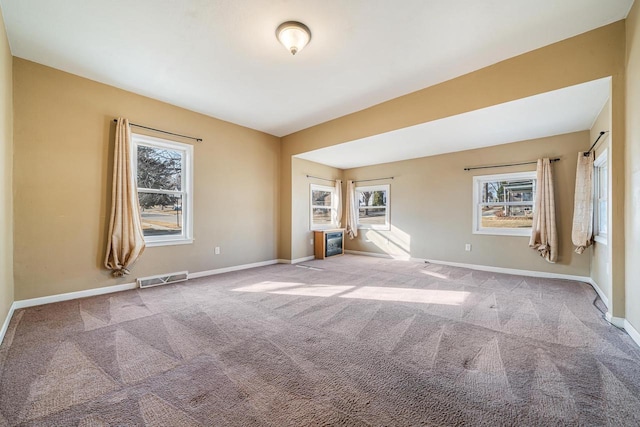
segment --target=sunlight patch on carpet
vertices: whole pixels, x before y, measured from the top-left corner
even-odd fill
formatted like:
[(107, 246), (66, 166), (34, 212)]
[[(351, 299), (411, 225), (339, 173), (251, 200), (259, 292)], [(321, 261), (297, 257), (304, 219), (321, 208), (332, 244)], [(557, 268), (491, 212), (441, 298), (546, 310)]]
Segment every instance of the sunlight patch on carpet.
[(462, 291), (434, 290), (426, 289), (415, 289), (375, 286), (377, 287), (362, 286), (346, 294), (339, 296), (342, 298), (352, 298), (373, 300), (386, 301), (406, 302), (430, 304), (457, 305), (462, 305), (469, 294), (469, 292)]

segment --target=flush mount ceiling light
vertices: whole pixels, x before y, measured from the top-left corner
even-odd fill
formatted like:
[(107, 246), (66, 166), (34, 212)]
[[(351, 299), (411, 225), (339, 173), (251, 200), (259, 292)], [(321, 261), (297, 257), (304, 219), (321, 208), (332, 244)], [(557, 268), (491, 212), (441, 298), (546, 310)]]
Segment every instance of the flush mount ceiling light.
[(294, 55), (303, 49), (309, 42), (311, 38), (311, 32), (307, 26), (297, 21), (288, 21), (279, 25), (276, 31), (276, 36), (280, 43)]

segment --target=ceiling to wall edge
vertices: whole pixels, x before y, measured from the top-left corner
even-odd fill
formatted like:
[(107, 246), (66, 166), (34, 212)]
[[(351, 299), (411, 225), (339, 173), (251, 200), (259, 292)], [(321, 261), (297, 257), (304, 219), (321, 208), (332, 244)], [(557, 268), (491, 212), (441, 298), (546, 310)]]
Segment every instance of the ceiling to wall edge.
[(294, 155), (293, 157), (315, 162), (340, 169), (348, 169), (444, 154), (548, 137), (591, 129), (610, 96), (611, 76), (468, 112), (342, 143)]

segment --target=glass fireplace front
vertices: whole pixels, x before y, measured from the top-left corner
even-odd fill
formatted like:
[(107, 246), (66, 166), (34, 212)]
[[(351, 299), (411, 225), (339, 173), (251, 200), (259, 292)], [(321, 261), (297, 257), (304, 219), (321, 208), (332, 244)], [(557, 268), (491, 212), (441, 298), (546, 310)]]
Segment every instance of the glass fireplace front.
[(325, 247), (325, 257), (342, 254), (343, 236), (343, 232), (330, 232), (325, 234), (325, 240), (326, 238)]

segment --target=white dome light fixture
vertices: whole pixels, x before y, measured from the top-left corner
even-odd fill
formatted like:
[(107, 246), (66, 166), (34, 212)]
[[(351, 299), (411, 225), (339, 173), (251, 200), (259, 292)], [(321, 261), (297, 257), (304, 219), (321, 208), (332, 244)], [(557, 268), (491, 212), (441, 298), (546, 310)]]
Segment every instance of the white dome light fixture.
[(279, 25), (276, 31), (276, 36), (282, 45), (294, 55), (303, 49), (308, 44), (311, 39), (311, 32), (307, 26), (297, 21), (288, 21)]

